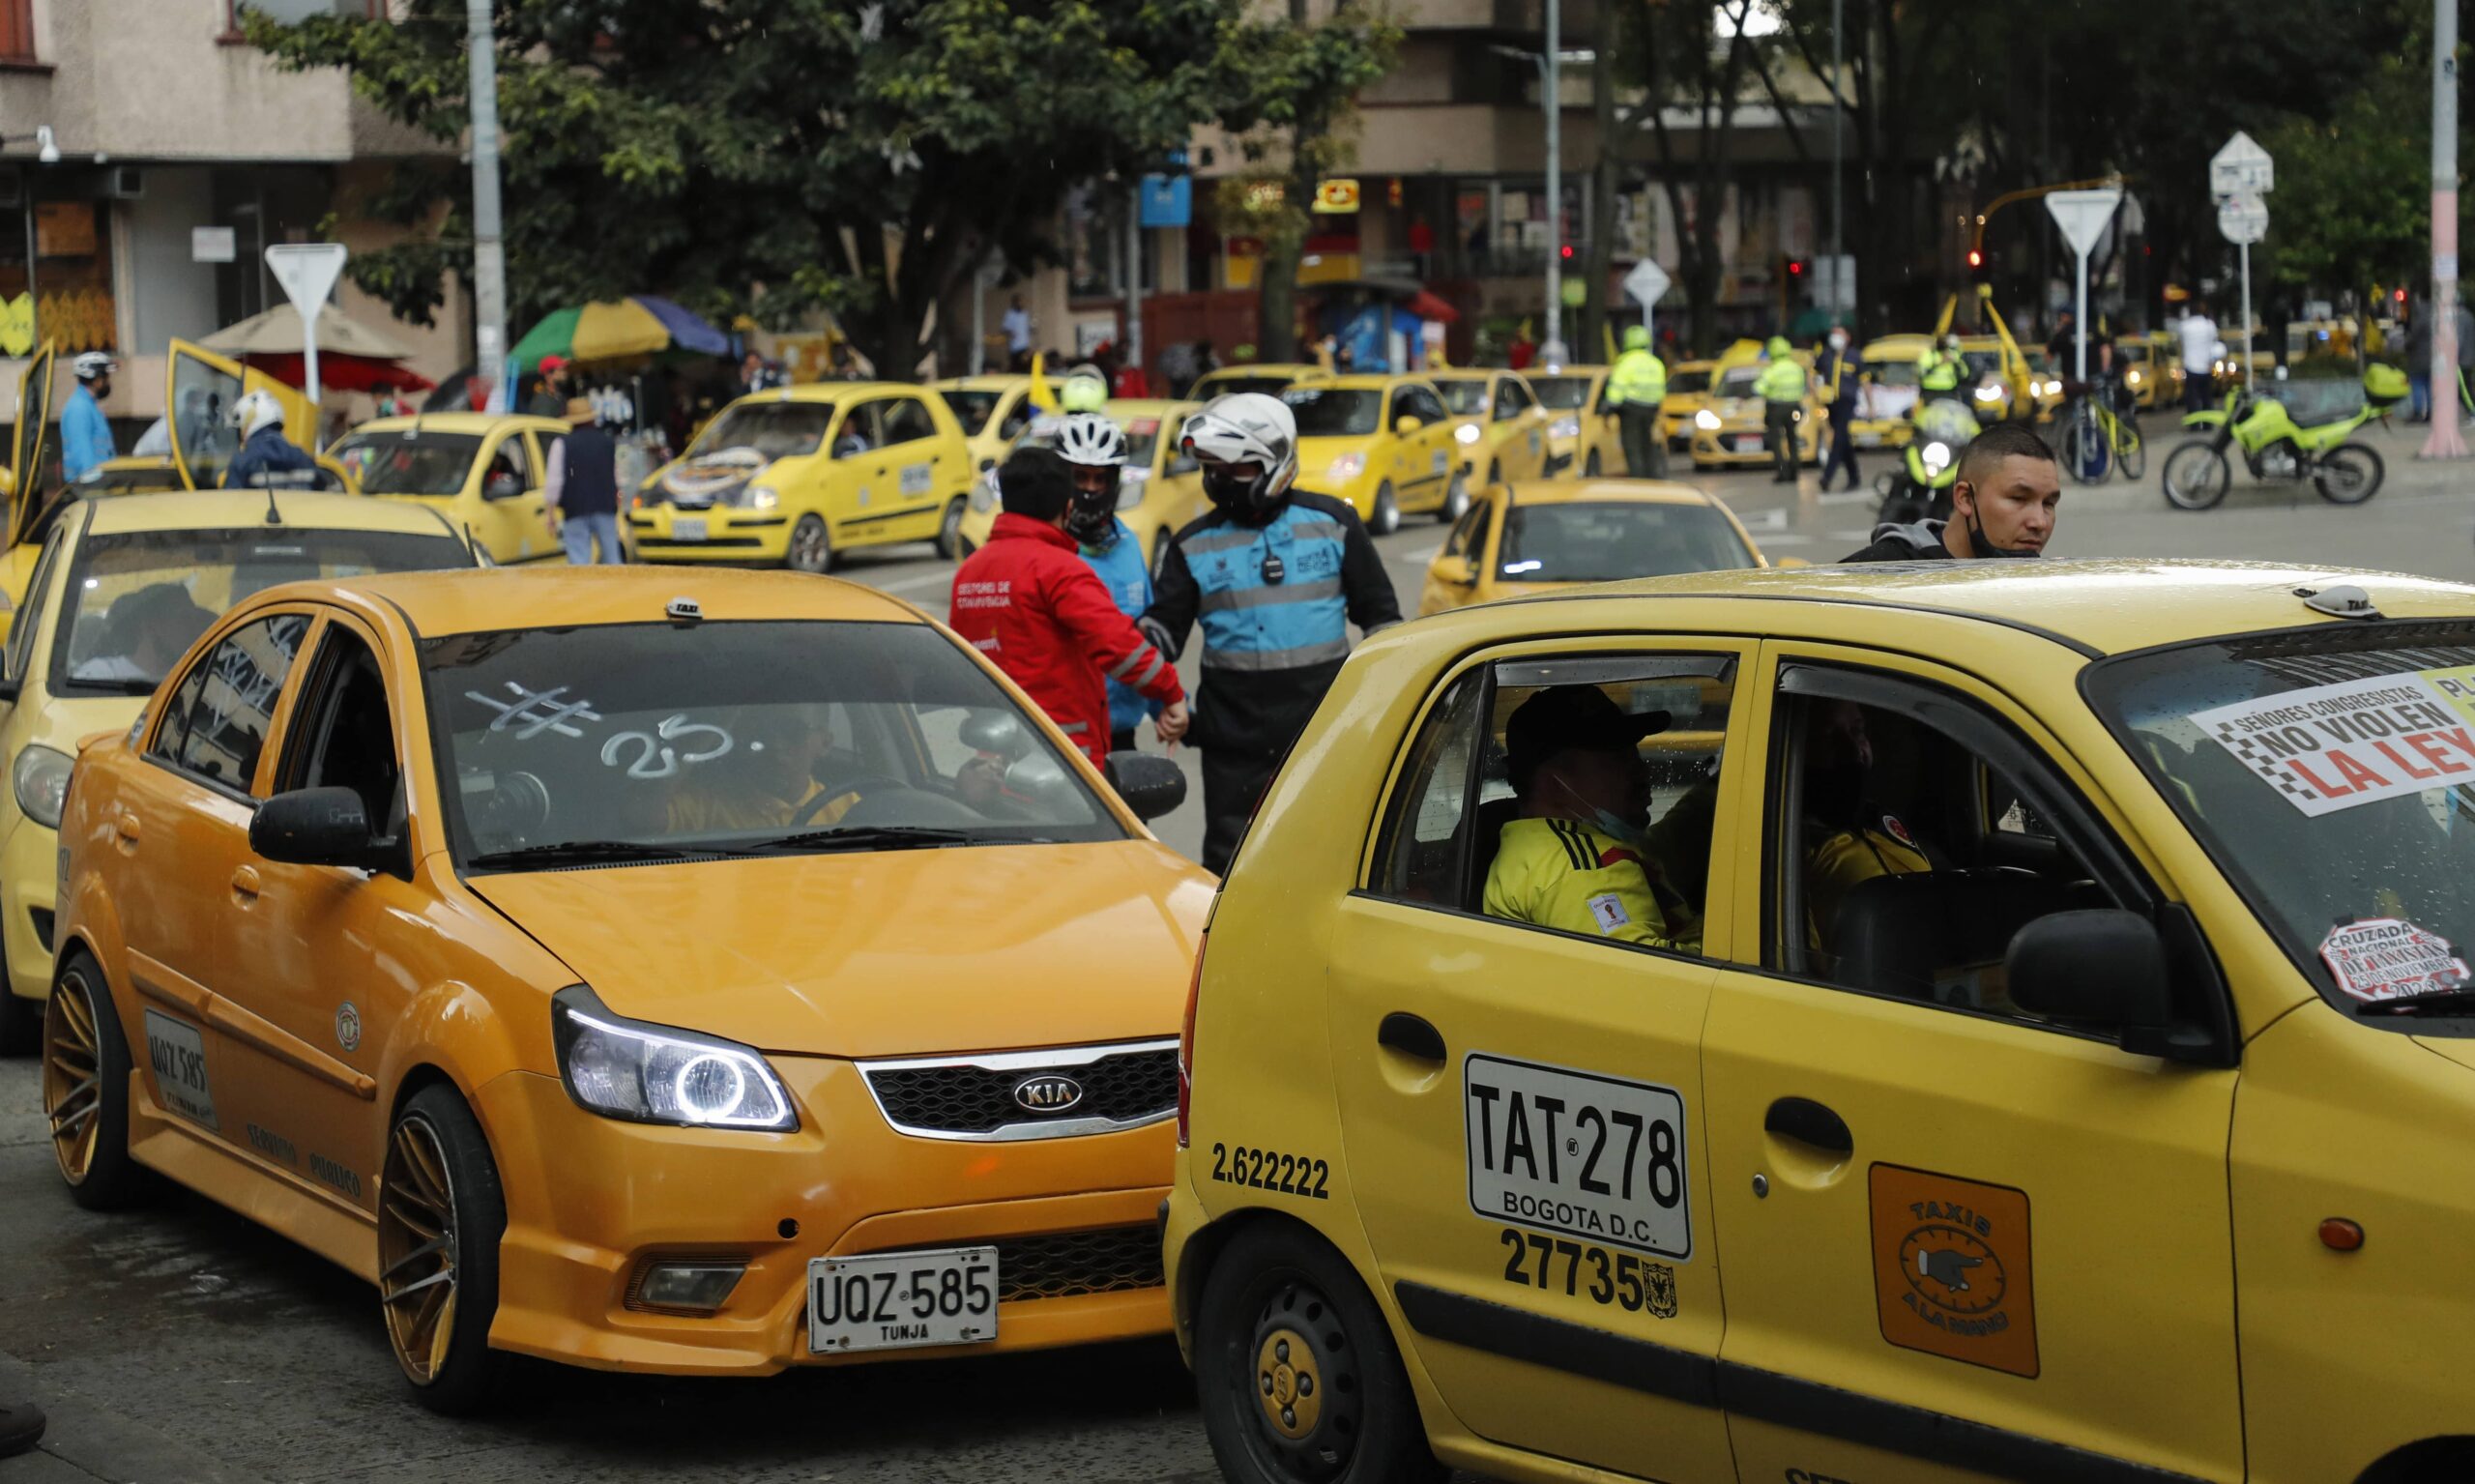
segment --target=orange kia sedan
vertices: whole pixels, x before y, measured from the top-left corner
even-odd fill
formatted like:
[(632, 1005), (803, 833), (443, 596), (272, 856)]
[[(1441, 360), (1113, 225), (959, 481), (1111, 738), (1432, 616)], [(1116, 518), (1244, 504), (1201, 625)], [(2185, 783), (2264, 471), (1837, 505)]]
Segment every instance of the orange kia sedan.
[(349, 579), (267, 589), (231, 609), (172, 669), (137, 725), (83, 745), (62, 822), (60, 962), (45, 1020), (44, 1103), (60, 1171), (81, 1206), (121, 1206), (161, 1176), (210, 1195), (370, 1280), (396, 1360), (424, 1402), (446, 1411), (483, 1404), (508, 1353), (637, 1372), (767, 1374), (790, 1365), (1061, 1346), (1166, 1329), (1156, 1219), (1171, 1168), (1179, 1009), (1213, 883), (1142, 827), (1184, 793), (1167, 758), (1121, 753), (1104, 779), (975, 652), (894, 597), (812, 575), (607, 567)]

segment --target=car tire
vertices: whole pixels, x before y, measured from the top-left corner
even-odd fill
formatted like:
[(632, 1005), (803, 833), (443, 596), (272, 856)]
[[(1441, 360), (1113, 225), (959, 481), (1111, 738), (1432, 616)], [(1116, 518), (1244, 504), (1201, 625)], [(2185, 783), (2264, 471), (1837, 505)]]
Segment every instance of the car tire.
[(834, 555), (826, 522), (820, 514), (810, 512), (801, 515), (794, 526), (786, 547), (784, 566), (790, 569), (814, 574), (825, 574), (832, 568)]
[(90, 954), (76, 950), (66, 957), (44, 1007), (42, 1105), (48, 1123), (56, 1163), (75, 1204), (89, 1210), (120, 1209), (138, 1203), (153, 1192), (158, 1178), (130, 1155), (128, 1130), (131, 1057), (102, 972)]
[(945, 560), (959, 561), (964, 554), (961, 527), (965, 514), (966, 501), (958, 496), (949, 502), (943, 514), (935, 543), (937, 555)]
[(1206, 1280), (1194, 1325), (1194, 1369), (1207, 1435), (1225, 1478), (1236, 1484), (1435, 1484), (1448, 1472), (1434, 1459), (1397, 1347), (1380, 1310), (1349, 1264), (1318, 1237), (1286, 1223), (1260, 1223), (1232, 1238)]
[(478, 1121), (455, 1088), (442, 1082), (423, 1089), (407, 1101), (391, 1125), (378, 1192), (379, 1304), (391, 1350), (421, 1404), (446, 1416), (470, 1414), (487, 1406), (500, 1390), (510, 1357), (488, 1347), (487, 1336), (497, 1308), (500, 1244), (506, 1228), (505, 1203), (496, 1166)]
[(33, 1054), (42, 1044), (44, 1033), (44, 1002), (19, 997), (11, 989), (4, 953), (0, 953), (0, 1057), (17, 1057)]
[(1584, 468), (1585, 477), (1593, 480), (1600, 478), (1602, 474), (1602, 463), (1599, 451), (1594, 449), (1587, 453)]
[(1396, 498), (1389, 480), (1380, 484), (1375, 497), (1368, 525), (1369, 532), (1376, 536), (1388, 536), (1398, 529), (1401, 517)]
[(1437, 520), (1447, 525), (1457, 522), (1468, 510), (1470, 501), (1466, 473), (1456, 471), (1451, 478), (1443, 503), (1437, 512)]

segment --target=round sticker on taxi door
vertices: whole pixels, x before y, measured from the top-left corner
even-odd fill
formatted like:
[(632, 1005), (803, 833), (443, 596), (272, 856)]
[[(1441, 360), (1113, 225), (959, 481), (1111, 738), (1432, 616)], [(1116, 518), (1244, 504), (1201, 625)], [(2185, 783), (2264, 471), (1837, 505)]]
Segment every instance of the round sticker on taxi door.
[(2039, 1370), (2032, 1298), (2028, 1199), (2021, 1190), (1878, 1163), (1870, 1172), (1873, 1252), (1881, 1335), (1891, 1344), (2033, 1379)]

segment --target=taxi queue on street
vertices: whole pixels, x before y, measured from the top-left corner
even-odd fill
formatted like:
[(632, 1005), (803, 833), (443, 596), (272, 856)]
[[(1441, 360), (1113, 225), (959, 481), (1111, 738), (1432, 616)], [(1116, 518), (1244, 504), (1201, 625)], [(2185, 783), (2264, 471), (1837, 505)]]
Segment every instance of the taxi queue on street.
[[(2475, 1477), (2475, 1425), (2448, 1361), (2474, 1326), (2463, 1235), (2475, 1224), (2475, 587), (2257, 564), (1923, 563), (1774, 569), (1723, 504), (1677, 485), (1607, 478), (1612, 451), (1540, 427), (1537, 456), (1600, 458), (1599, 478), (1470, 486), (1476, 459), (1534, 457), (1529, 434), (1553, 409), (1472, 375), (1466, 417), (1431, 382), (1294, 371), (1298, 486), (1451, 523), (1419, 605), (1429, 617), (1367, 637), (1331, 685), (1217, 882), (1152, 837), (1184, 795), (1167, 759), (1110, 753), (1096, 767), (983, 655), (898, 597), (809, 574), (874, 539), (975, 539), (976, 435), (940, 393), (874, 385), (760, 393), (740, 459), (694, 447), (647, 489), (670, 498), (633, 538), (693, 544), (680, 496), (709, 488), (707, 539), (779, 513), (737, 551), (793, 569), (511, 569), (466, 498), (512, 499), (550, 429), (455, 424), (422, 487), (367, 498), (394, 426), (340, 472), (364, 497), (289, 489), (58, 500), (37, 508), (44, 419), (22, 418), (13, 452), (13, 625), (0, 656), (12, 798), (0, 804), (1, 1032), (39, 1044), (51, 1144), (69, 1196), (125, 1209), (168, 1179), (225, 1203), (370, 1282), (391, 1352), (423, 1404), (488, 1406), (519, 1357), (659, 1374), (763, 1374), (1174, 1334), (1212, 1449), (1238, 1484), (1500, 1478), (2357, 1480)], [(1187, 476), (1177, 421), (1190, 408), (1130, 408), (1134, 506)], [(174, 432), (182, 484), (212, 485), (212, 442)], [(808, 492), (855, 461), (855, 522)], [(173, 400), (237, 369), (176, 357)]]

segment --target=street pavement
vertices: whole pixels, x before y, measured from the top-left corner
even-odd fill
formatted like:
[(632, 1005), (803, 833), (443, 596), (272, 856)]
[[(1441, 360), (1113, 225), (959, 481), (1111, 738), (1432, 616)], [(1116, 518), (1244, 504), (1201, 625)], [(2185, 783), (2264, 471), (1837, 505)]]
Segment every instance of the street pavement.
[[(1078, 1484), (1152, 1484), (1216, 1479), (1179, 1356), (1166, 1341), (1026, 1356), (888, 1364), (736, 1382), (624, 1377), (532, 1365), (498, 1416), (470, 1422), (435, 1419), (407, 1399), (389, 1355), (370, 1291), (325, 1263), (198, 1197), (174, 1194), (139, 1211), (99, 1216), (76, 1209), (59, 1186), (39, 1114), (35, 1062), (0, 1062), (0, 1401), (36, 1399), (54, 1416), (43, 1452), (0, 1464), (0, 1484), (107, 1479), (160, 1481), (667, 1480), (1074, 1481)], [(2328, 507), (2306, 486), (2263, 490), (2243, 477), (2218, 510), (2187, 514), (2165, 506), (2155, 473), (2178, 436), (2171, 418), (2152, 418), (2149, 479), (2139, 486), (2066, 487), (2054, 556), (2224, 556), (2381, 568), (2475, 581), (2475, 467), (2417, 462), (2422, 429), (2367, 430), (2388, 462), (2388, 484), (2363, 508)], [(1875, 498), (1772, 485), (1761, 475), (1694, 478), (1728, 501), (1772, 557), (1832, 562), (1868, 540)], [(942, 617), (950, 567), (912, 550), (853, 557), (842, 575), (888, 590)], [(1378, 542), (1405, 606), (1412, 609), (1442, 528), (1418, 520)], [(1201, 840), (1200, 798), (1155, 825), (1165, 841), (1191, 854)]]

